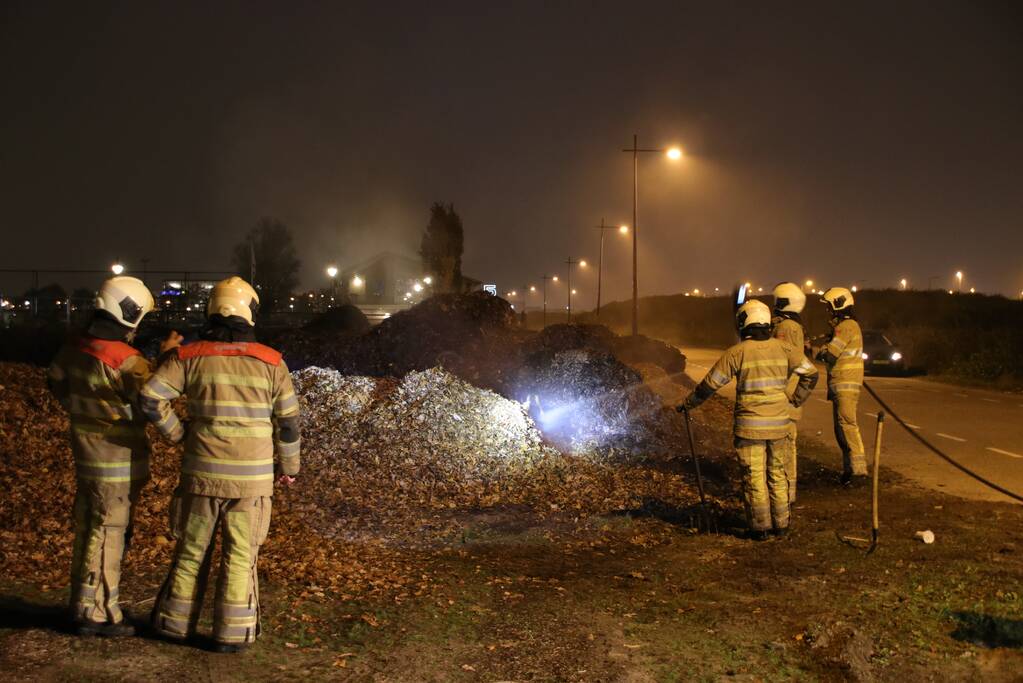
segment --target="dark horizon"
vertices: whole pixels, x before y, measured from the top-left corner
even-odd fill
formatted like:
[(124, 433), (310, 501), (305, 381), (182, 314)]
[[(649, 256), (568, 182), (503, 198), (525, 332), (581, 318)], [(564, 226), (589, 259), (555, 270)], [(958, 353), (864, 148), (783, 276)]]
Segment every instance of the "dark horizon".
[[(908, 3), (851, 5), (798, 3), (768, 6), (641, 3), (627, 11), (609, 3), (484, 7), (469, 3), (301, 8), (249, 3), (227, 6), (136, 6), (8, 3), (0, 13), (0, 48), (7, 105), (0, 133), (0, 197), (6, 209), (1, 267), (103, 269), (118, 258), (137, 274), (148, 256), (151, 269), (218, 270), (229, 268), (230, 247), (262, 216), (274, 216), (292, 227), (303, 263), (302, 286), (323, 287), (328, 262), (344, 267), (382, 249), (415, 252), (432, 201), (454, 202), (467, 230), (463, 272), (510, 290), (562, 271), (568, 255), (596, 261), (598, 222), (631, 223), (631, 158), (621, 152), (636, 131), (643, 146), (681, 145), (687, 154), (678, 166), (650, 155), (640, 161), (640, 296), (729, 287), (741, 278), (769, 284), (785, 279), (882, 288), (908, 277), (911, 287), (951, 286), (955, 270), (966, 273), (965, 286), (1015, 297), (1023, 288), (1023, 194), (1017, 189), (1023, 168), (1020, 13), (1012, 4)], [(606, 302), (630, 296), (628, 242), (609, 233), (604, 284)], [(595, 278), (573, 275), (585, 308), (593, 305)], [(32, 283), (0, 274), (2, 286), (21, 291)]]

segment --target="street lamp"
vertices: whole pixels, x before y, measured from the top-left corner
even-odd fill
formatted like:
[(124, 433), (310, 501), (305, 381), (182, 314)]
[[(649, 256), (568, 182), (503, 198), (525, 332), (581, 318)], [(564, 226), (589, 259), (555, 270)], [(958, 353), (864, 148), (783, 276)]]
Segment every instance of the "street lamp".
[(900, 281), (900, 289), (904, 291), (906, 290), (908, 286), (908, 282), (906, 278), (902, 278)]
[(652, 153), (665, 154), (668, 159), (675, 161), (681, 160), (682, 152), (679, 147), (643, 149), (638, 146), (638, 135), (634, 134), (633, 139), (633, 147), (621, 150), (633, 154), (633, 210), (632, 233), (633, 250), (632, 287), (633, 292), (632, 321), (632, 335), (638, 335), (638, 159), (640, 153)]
[(805, 282), (805, 289), (810, 289), (812, 290), (814, 286), (814, 281), (811, 279), (807, 279)]
[(577, 261), (570, 257), (566, 260), (567, 272), (567, 281), (566, 279), (568, 303), (567, 309), (568, 313), (568, 323), (571, 324), (572, 296), (576, 291), (571, 286), (571, 273), (573, 265), (577, 265), (582, 268), (586, 268), (586, 260), (581, 260)]
[(423, 282), (427, 285), (431, 285), (433, 281), (432, 277), (431, 276), (427, 276), (423, 278)]
[(123, 264), (122, 265), (119, 261), (112, 264), (111, 269), (114, 275), (120, 275), (124, 272), (125, 268)]
[(558, 282), (558, 275), (550, 276), (546, 275), (541, 276), (542, 282), (543, 309), (542, 326), (545, 330), (547, 321), (547, 284), (548, 280), (555, 282)]
[(956, 291), (960, 293), (962, 289), (963, 273), (962, 271), (956, 271), (955, 276), (957, 282), (957, 286)]
[[(602, 217), (601, 225), (595, 227), (600, 233), (600, 244), (598, 260), (598, 281), (597, 294), (596, 317), (600, 316), (602, 290), (602, 262), (604, 250), (604, 237), (606, 230), (612, 229), (613, 226), (606, 225)], [(628, 234), (628, 226), (624, 225), (618, 227), (619, 234)]]
[(326, 268), (326, 273), (331, 280), (331, 302), (334, 302), (337, 294), (337, 282), (336, 277), (339, 271), (337, 267), (333, 265), (331, 265)]

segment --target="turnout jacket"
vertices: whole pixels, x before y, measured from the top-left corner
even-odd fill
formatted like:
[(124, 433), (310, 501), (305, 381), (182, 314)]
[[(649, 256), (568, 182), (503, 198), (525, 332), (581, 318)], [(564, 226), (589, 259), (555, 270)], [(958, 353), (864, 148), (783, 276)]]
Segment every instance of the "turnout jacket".
[(829, 395), (859, 392), (864, 377), (863, 346), (862, 332), (859, 324), (854, 318), (844, 318), (833, 327), (830, 341), (819, 351), (818, 358), (827, 365)]
[[(802, 353), (805, 346), (805, 331), (798, 318), (781, 315), (772, 319), (774, 337), (792, 346)], [(798, 387), (797, 376), (794, 372), (787, 385), (787, 395), (791, 398)], [(801, 407), (791, 406), (790, 415), (793, 420), (801, 420), (802, 412)]]
[(102, 339), (87, 335), (63, 345), (47, 371), (48, 383), (53, 394), (69, 413), (72, 450), (79, 485), (88, 485), (99, 493), (117, 496), (126, 495), (133, 485), (139, 486), (149, 479), (149, 446), (145, 431), (146, 421), (135, 406), (141, 388), (151, 375), (151, 365), (138, 351), (125, 342)]
[[(220, 498), (239, 498), (271, 496), (273, 491), (275, 453), (283, 475), (298, 475), (300, 463), (299, 405), (288, 369), (279, 352), (255, 342), (200, 341), (180, 347), (161, 366), (143, 387), (140, 398), (142, 410), (164, 436), (174, 442), (185, 440), (180, 487), (184, 492)], [(181, 423), (169, 403), (181, 395), (187, 396), (188, 429)]]
[[(789, 412), (792, 405), (801, 405), (809, 396), (817, 380), (817, 370), (799, 349), (777, 339), (770, 338), (765, 340), (745, 339), (727, 350), (710, 370), (687, 401), (689, 407), (696, 407), (735, 378), (737, 383), (734, 417), (734, 433), (736, 437), (754, 440), (770, 440), (784, 438), (789, 434), (790, 417)], [(791, 402), (785, 390), (790, 376), (794, 373), (798, 376), (798, 385)]]

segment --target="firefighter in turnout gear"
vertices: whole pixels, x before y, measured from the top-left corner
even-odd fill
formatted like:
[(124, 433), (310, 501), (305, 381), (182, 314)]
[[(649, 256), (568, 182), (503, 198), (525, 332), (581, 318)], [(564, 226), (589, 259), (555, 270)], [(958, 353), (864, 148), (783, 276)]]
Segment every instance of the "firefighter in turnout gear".
[(867, 476), (865, 452), (857, 421), (857, 406), (864, 375), (862, 331), (854, 316), (854, 300), (851, 292), (844, 288), (832, 288), (825, 291), (820, 301), (828, 306), (830, 314), (829, 324), (832, 328), (828, 342), (816, 351), (815, 357), (827, 366), (828, 382), (828, 398), (832, 402), (835, 436), (843, 455), (842, 484), (849, 484), (853, 477)]
[[(772, 337), (771, 314), (765, 303), (754, 300), (745, 303), (737, 310), (736, 319), (741, 341), (725, 352), (678, 410), (695, 408), (734, 378), (737, 382), (734, 422), (735, 448), (744, 473), (743, 488), (751, 538), (764, 541), (772, 530), (778, 535), (787, 534), (790, 506), (785, 468), (786, 442), (790, 433), (790, 407), (802, 405), (809, 396), (817, 381), (817, 370), (800, 349)], [(798, 385), (791, 398), (785, 393), (789, 378), (794, 373), (798, 378)]]
[[(76, 473), (76, 492), (73, 517), (75, 535), (72, 560), (70, 609), (76, 632), (82, 635), (126, 636), (134, 634), (134, 627), (125, 621), (119, 602), (120, 567), (130, 532), (134, 504), (149, 478), (150, 449), (145, 433), (145, 422), (136, 406), (139, 391), (152, 372), (150, 363), (129, 344), (141, 320), (154, 306), (153, 296), (142, 280), (120, 275), (103, 282), (95, 302), (96, 311), (85, 333), (67, 343), (58, 353), (47, 372), (51, 390), (70, 415), (70, 434)], [(161, 348), (164, 353), (177, 345), (182, 339), (173, 331)]]
[[(799, 285), (789, 282), (785, 282), (776, 286), (773, 292), (774, 298), (774, 305), (772, 321), (775, 338), (783, 341), (803, 352), (805, 345), (805, 332), (800, 315), (805, 306), (806, 297)], [(790, 504), (795, 502), (797, 493), (797, 424), (802, 415), (802, 407), (791, 406), (790, 413), (789, 435), (784, 446), (786, 453), (784, 460), (787, 478)], [(798, 385), (795, 375), (789, 381), (787, 391), (790, 397)]]
[[(215, 285), (207, 308), (208, 324), (201, 341), (180, 347), (153, 375), (141, 391), (141, 409), (167, 439), (184, 443), (181, 478), (171, 506), (171, 531), (177, 542), (170, 571), (152, 611), (152, 625), (161, 636), (180, 641), (194, 634), (210, 569), (212, 551), (219, 528), (222, 540), (222, 558), (216, 586), (213, 633), (217, 652), (235, 652), (254, 641), (260, 630), (256, 558), (269, 530), (276, 457), (280, 483), (290, 485), (299, 471), (299, 405), (289, 373), (280, 353), (255, 341), (253, 315), (259, 296), (243, 279), (234, 276)], [(169, 402), (182, 395), (186, 396), (190, 421), (187, 428), (177, 418)]]

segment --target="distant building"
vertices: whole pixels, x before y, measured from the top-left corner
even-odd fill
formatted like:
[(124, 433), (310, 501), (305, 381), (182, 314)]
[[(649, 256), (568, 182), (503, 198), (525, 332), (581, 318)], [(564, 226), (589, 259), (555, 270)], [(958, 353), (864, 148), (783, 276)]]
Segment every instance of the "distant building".
[[(417, 256), (410, 256), (389, 251), (385, 251), (338, 273), (338, 290), (354, 304), (361, 306), (383, 305), (392, 306), (403, 306), (426, 298), (432, 292), (429, 274), (423, 271), (422, 260)], [(480, 281), (463, 276), (463, 291), (471, 291), (480, 287)]]

